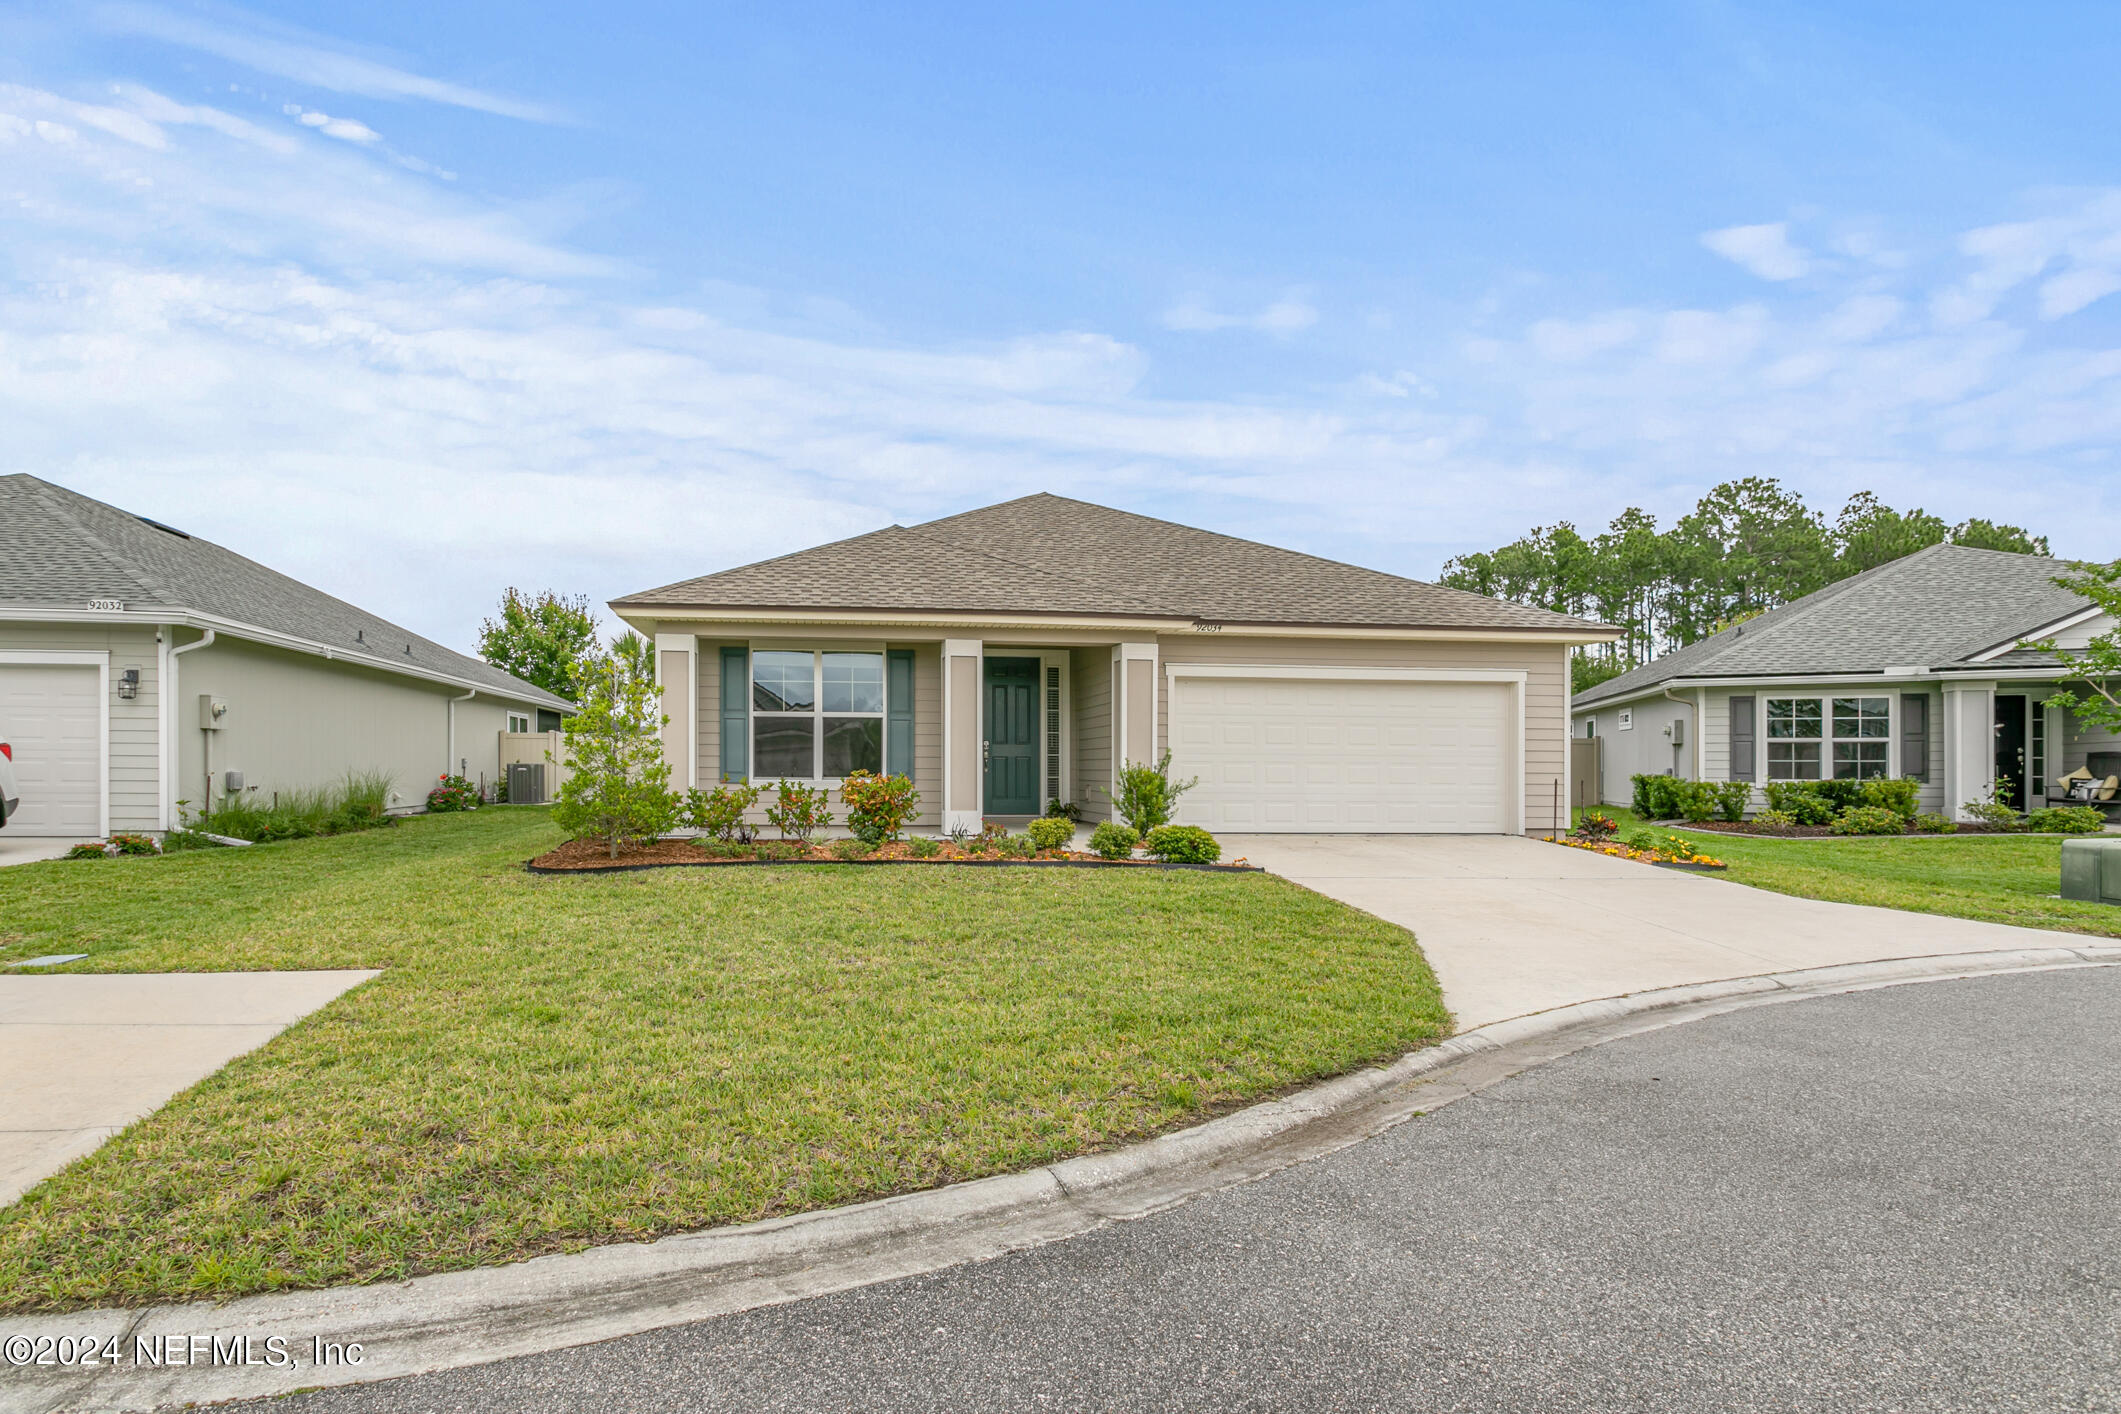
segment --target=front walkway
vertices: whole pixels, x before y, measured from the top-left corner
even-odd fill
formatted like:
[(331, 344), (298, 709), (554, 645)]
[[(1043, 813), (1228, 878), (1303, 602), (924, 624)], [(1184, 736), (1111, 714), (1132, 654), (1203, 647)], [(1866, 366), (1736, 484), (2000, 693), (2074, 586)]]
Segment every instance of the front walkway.
[(177, 1094), (378, 972), (346, 970), (301, 972), (0, 976), (0, 1181), (0, 1207)]
[(1240, 858), (1412, 930), (1435, 969), (1461, 1030), (1560, 1006), (1651, 989), (1819, 966), (1954, 953), (2055, 946), (2058, 934), (1983, 922), (1804, 899), (1513, 836), (1251, 836), (1224, 837), (1224, 859)]

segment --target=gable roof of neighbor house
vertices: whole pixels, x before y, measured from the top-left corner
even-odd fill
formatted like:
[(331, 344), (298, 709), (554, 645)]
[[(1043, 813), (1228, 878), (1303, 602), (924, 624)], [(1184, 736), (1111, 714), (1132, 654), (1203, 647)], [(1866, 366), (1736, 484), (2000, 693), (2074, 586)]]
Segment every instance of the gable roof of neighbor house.
[(1677, 650), (1576, 696), (1576, 708), (1638, 696), (1677, 679), (1861, 673), (1907, 668), (1941, 671), (2054, 665), (2054, 657), (2038, 650), (2015, 649), (1976, 664), (1975, 656), (2014, 642), (2088, 607), (2086, 600), (2052, 582), (2069, 562), (2045, 557), (1940, 544), (1864, 572)]
[(118, 600), (130, 611), (158, 611), (224, 621), (227, 632), (238, 637), (246, 626), (345, 661), (492, 690), (513, 699), (562, 709), (565, 701), (480, 660), (452, 650), (210, 542), (26, 474), (0, 475), (0, 619), (13, 607), (83, 612), (93, 598)]
[(1228, 624), (1435, 628), (1582, 633), (1594, 641), (1612, 631), (1585, 620), (1054, 495), (1042, 493), (910, 527), (894, 527), (620, 598), (615, 610), (708, 607), (773, 612), (814, 609), (1041, 614), (1060, 616), (1179, 618)]

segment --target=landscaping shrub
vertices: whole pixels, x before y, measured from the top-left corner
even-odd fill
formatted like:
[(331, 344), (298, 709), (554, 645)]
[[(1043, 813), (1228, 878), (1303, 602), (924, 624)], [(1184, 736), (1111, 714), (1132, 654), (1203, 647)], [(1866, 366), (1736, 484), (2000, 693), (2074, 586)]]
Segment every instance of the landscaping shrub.
[(994, 843), (1000, 857), (1014, 859), (1029, 859), (1035, 857), (1038, 850), (1030, 834), (1005, 834)]
[(754, 855), (757, 859), (782, 861), (795, 859), (803, 856), (807, 847), (804, 843), (794, 840), (757, 841), (751, 848)]
[(573, 838), (594, 838), (607, 842), (611, 858), (616, 859), (623, 843), (656, 840), (676, 825), (680, 803), (669, 787), (670, 768), (662, 755), (660, 732), (669, 720), (659, 709), (655, 685), (608, 657), (579, 663), (571, 670), (579, 687), (578, 710), (564, 722), (564, 752), (570, 776), (558, 789), (551, 818)]
[(1830, 823), (1838, 812), (1834, 804), (1817, 790), (1821, 782), (1794, 781), (1770, 781), (1762, 787), (1770, 809), (1790, 816), (1799, 825), (1822, 825)]
[(1917, 832), (1945, 834), (1957, 832), (1958, 824), (1947, 815), (1936, 812), (1924, 812), (1917, 815), (1911, 823), (1911, 828)]
[(119, 855), (151, 856), (160, 852), (152, 836), (130, 833), (119, 833), (111, 836), (108, 842), (109, 852)]
[(1899, 815), (1904, 821), (1913, 819), (1916, 815), (1920, 783), (1909, 777), (1866, 780), (1861, 783), (1860, 801), (1863, 806), (1888, 809)]
[(1629, 834), (1625, 841), (1626, 846), (1631, 849), (1646, 852), (1660, 850), (1663, 846), (1659, 833), (1649, 829), (1637, 829)]
[(1590, 809), (1583, 811), (1574, 832), (1578, 838), (1595, 843), (1610, 839), (1617, 832), (1617, 825), (1613, 817), (1600, 810)]
[(727, 859), (737, 859), (754, 857), (755, 848), (749, 844), (704, 837), (695, 839), (692, 843), (710, 858)]
[(1175, 783), (1169, 776), (1171, 753), (1167, 750), (1153, 767), (1139, 763), (1128, 762), (1119, 773), (1120, 790), (1109, 798), (1119, 816), (1141, 836), (1169, 822), (1177, 799), (1198, 783), (1197, 778)]
[(1865, 803), (1865, 789), (1870, 782), (1855, 780), (1829, 778), (1805, 783), (1812, 792), (1833, 807), (1836, 813)]
[(1679, 803), (1676, 789), (1680, 783), (1672, 776), (1660, 774), (1638, 774), (1630, 778), (1633, 788), (1632, 808), (1639, 817), (1646, 819), (1674, 819), (1679, 813)]
[(1197, 826), (1167, 825), (1150, 832), (1143, 842), (1145, 851), (1154, 858), (1173, 863), (1214, 863), (1220, 858), (1220, 845), (1208, 831)]
[(1735, 823), (1743, 820), (1745, 811), (1751, 802), (1752, 788), (1750, 782), (1738, 781), (1710, 783), (1714, 796), (1716, 817), (1724, 821)]
[(1771, 808), (1760, 812), (1755, 817), (1755, 823), (1762, 826), (1774, 828), (1788, 828), (1796, 826), (1799, 822), (1794, 815), (1788, 812)]
[(465, 776), (452, 774), (445, 774), (437, 778), (439, 783), (428, 792), (426, 804), (429, 813), (448, 813), (476, 809), (480, 803), (476, 788)]
[(829, 793), (823, 786), (813, 787), (785, 779), (775, 782), (776, 801), (765, 810), (767, 820), (780, 832), (782, 839), (807, 842), (812, 835), (831, 824), (832, 818), (829, 806)]
[(1081, 819), (1081, 809), (1076, 803), (1063, 801), (1056, 797), (1049, 800), (1045, 813), (1045, 818), (1056, 819), (1064, 819), (1072, 823), (1079, 823)]
[(759, 786), (742, 783), (723, 783), (708, 793), (693, 788), (686, 793), (682, 818), (687, 825), (724, 842), (734, 840), (743, 829), (745, 815), (756, 803), (761, 793)]
[(2097, 809), (2085, 806), (2043, 808), (2032, 811), (2025, 819), (2026, 828), (2032, 831), (2047, 833), (2084, 834), (2103, 832), (2105, 821), (2103, 813)]
[(108, 857), (105, 847), (101, 842), (76, 844), (69, 848), (63, 858), (71, 860), (76, 859), (103, 859)]
[(1965, 802), (1962, 809), (1977, 820), (2001, 829), (2017, 829), (2022, 826), (2017, 810), (2009, 803), (2013, 789), (2007, 780), (1999, 779), (1993, 783), (1990, 799)]
[(847, 806), (847, 825), (856, 838), (874, 845), (899, 838), (905, 826), (917, 815), (920, 797), (910, 778), (900, 774), (879, 777), (864, 770), (856, 770), (843, 779), (840, 798)]
[(876, 843), (858, 837), (834, 841), (829, 846), (830, 853), (840, 860), (853, 860), (867, 858), (873, 855), (877, 848)]
[(1905, 832), (1907, 822), (1898, 812), (1881, 806), (1857, 805), (1846, 810), (1831, 823), (1830, 830), (1836, 835), (1893, 835)]
[(1027, 827), (1027, 832), (1039, 850), (1054, 850), (1066, 848), (1074, 838), (1075, 824), (1066, 817), (1049, 816), (1031, 821)]
[(1126, 825), (1108, 821), (1095, 826), (1089, 841), (1090, 849), (1102, 858), (1113, 860), (1130, 858), (1140, 837), (1137, 831)]
[(1708, 822), (1718, 814), (1719, 796), (1713, 783), (1674, 779), (1671, 790), (1672, 803), (1678, 816), (1692, 823)]
[(942, 844), (940, 840), (929, 837), (914, 837), (908, 841), (907, 850), (910, 857), (917, 859), (930, 859), (935, 857), (941, 852)]

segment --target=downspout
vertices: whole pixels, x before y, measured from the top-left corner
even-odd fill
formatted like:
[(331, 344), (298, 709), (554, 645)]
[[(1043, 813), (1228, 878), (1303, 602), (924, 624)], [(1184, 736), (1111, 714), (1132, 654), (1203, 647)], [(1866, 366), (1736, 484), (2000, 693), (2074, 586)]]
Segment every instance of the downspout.
[[(204, 629), (202, 639), (193, 643), (174, 647), (174, 625), (170, 630), (172, 645), (168, 651), (168, 673), (164, 688), (165, 697), (169, 701), (172, 718), (176, 709), (177, 687), (177, 658), (194, 650), (209, 647), (216, 641), (217, 633), (213, 628)], [(210, 811), (212, 797), (211, 732), (202, 726), (202, 738), (205, 794), (201, 804), (201, 818), (205, 817)], [(175, 819), (166, 819), (165, 829), (175, 828)], [(175, 807), (172, 801), (171, 810), (173, 816)]]
[(445, 775), (459, 774), (456, 769), (458, 760), (455, 745), (454, 709), (458, 703), (468, 701), (477, 696), (478, 690), (474, 688), (461, 697), (453, 698), (448, 701), (447, 708), (448, 730), (447, 757), (445, 769)]

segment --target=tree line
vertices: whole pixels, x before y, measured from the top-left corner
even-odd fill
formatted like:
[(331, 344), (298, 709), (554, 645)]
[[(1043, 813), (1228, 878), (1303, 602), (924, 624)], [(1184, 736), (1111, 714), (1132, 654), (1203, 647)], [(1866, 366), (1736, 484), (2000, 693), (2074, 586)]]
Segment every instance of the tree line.
[(1953, 524), (1920, 508), (1901, 512), (1867, 490), (1851, 497), (1831, 522), (1773, 478), (1749, 477), (1717, 485), (1667, 530), (1638, 506), (1625, 509), (1602, 533), (1587, 537), (1567, 520), (1540, 527), (1500, 549), (1458, 556), (1446, 563), (1439, 581), (1449, 586), (1604, 622), (1623, 631), (1620, 640), (1577, 653), (1574, 663), (1575, 691), (1580, 691), (1728, 626), (1934, 544), (1947, 543), (2026, 554), (2049, 555), (2048, 539), (2017, 526), (1975, 517)]

